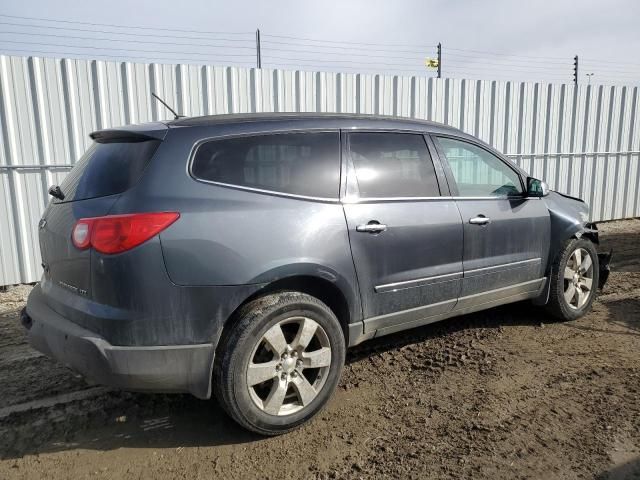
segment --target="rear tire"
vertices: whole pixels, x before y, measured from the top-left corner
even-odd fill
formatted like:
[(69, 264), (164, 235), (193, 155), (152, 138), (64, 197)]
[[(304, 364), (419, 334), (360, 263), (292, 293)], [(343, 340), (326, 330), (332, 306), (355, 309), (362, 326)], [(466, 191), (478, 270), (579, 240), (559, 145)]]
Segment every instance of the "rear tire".
[(338, 319), (324, 303), (314, 297), (298, 292), (289, 291), (267, 295), (251, 302), (240, 309), (235, 321), (221, 338), (214, 363), (213, 382), (215, 395), (226, 412), (238, 423), (245, 428), (263, 435), (276, 435), (288, 432), (309, 420), (323, 408), (337, 386), (344, 361), (346, 348), (344, 335)]
[(549, 299), (547, 310), (558, 319), (563, 321), (577, 319), (589, 311), (595, 298), (599, 277), (599, 266), (597, 252), (592, 242), (584, 238), (578, 239), (573, 238), (566, 241), (554, 260), (552, 267), (552, 272)]

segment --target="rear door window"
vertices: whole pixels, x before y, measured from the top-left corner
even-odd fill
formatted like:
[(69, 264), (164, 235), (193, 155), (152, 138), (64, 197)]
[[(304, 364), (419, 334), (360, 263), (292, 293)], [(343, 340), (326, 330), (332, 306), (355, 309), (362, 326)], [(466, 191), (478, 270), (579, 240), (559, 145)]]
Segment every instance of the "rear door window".
[[(118, 194), (122, 193), (130, 188), (138, 181), (147, 165), (162, 141), (156, 140), (146, 140), (144, 141), (124, 141), (101, 143), (95, 142), (76, 164), (60, 185), (64, 198), (63, 202), (81, 200)], [(60, 203), (60, 200), (54, 199), (54, 203)]]
[(212, 141), (202, 144), (197, 150), (192, 163), (191, 172), (195, 178), (218, 183), (281, 193), (322, 198), (336, 198), (339, 192), (340, 162), (339, 148), (340, 144), (338, 132), (306, 132), (302, 133), (273, 134), (239, 137)]
[(367, 198), (429, 197), (440, 196), (440, 191), (433, 163), (423, 136), (419, 134), (375, 132), (349, 133), (349, 146), (351, 158), (355, 171), (360, 197)]

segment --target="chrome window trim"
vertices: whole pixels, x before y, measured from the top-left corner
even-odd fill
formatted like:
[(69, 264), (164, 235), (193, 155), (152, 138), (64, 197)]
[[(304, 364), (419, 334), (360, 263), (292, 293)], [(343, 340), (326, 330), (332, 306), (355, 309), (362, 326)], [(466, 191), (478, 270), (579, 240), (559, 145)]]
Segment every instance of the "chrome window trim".
[(520, 200), (530, 200), (534, 198), (539, 199), (540, 197), (513, 196), (494, 196), (490, 197), (474, 196), (465, 197), (461, 196), (459, 197), (452, 197), (453, 199), (458, 200), (507, 200), (511, 201)]
[(188, 157), (186, 165), (186, 172), (188, 177), (200, 183), (213, 185), (260, 194), (309, 201), (337, 204), (341, 202), (340, 197), (340, 179), (338, 182), (335, 197), (316, 197), (245, 186), (203, 179), (194, 175), (192, 170), (195, 157), (199, 148), (204, 144), (211, 142), (235, 138), (291, 134), (318, 133), (333, 133), (337, 134), (338, 140), (338, 165), (339, 177), (341, 177), (341, 141), (339, 128), (301, 128), (297, 129), (282, 129), (266, 131), (247, 132), (218, 135), (203, 138), (195, 142), (191, 148)]
[(473, 197), (451, 196), (425, 197), (385, 197), (381, 198), (375, 197), (360, 197), (344, 195), (340, 203), (349, 204), (364, 203), (387, 202), (402, 202), (425, 201), (467, 201), (490, 200), (507, 200), (511, 201), (516, 200), (540, 200), (542, 197), (499, 196), (487, 197)]

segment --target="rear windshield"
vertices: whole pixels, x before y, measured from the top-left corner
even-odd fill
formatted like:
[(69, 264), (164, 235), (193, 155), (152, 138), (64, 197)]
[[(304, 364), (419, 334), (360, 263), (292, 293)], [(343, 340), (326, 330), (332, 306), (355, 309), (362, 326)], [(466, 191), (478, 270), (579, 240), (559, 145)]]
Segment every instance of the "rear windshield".
[[(138, 141), (95, 143), (91, 146), (61, 183), (60, 188), (64, 196), (63, 202), (100, 197), (122, 193), (130, 188), (138, 181), (147, 165), (161, 142), (157, 140), (147, 140), (145, 141)], [(61, 201), (53, 199), (57, 204)]]

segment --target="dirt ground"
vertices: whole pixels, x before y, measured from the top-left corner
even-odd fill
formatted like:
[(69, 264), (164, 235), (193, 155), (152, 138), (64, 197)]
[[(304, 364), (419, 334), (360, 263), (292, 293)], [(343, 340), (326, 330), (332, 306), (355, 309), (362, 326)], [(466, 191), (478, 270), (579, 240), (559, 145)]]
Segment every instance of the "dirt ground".
[(577, 321), (557, 324), (543, 311), (524, 302), (450, 320), (365, 343), (350, 352), (338, 391), (327, 407), (313, 422), (288, 435), (266, 439), (247, 433), (226, 417), (214, 401), (200, 401), (185, 395), (145, 395), (119, 392), (87, 385), (77, 375), (29, 349), (17, 317), (26, 289), (0, 294), (0, 478), (186, 478), (418, 478), (545, 479), (640, 479), (640, 220), (602, 224), (602, 250), (614, 249), (613, 273), (590, 314)]

